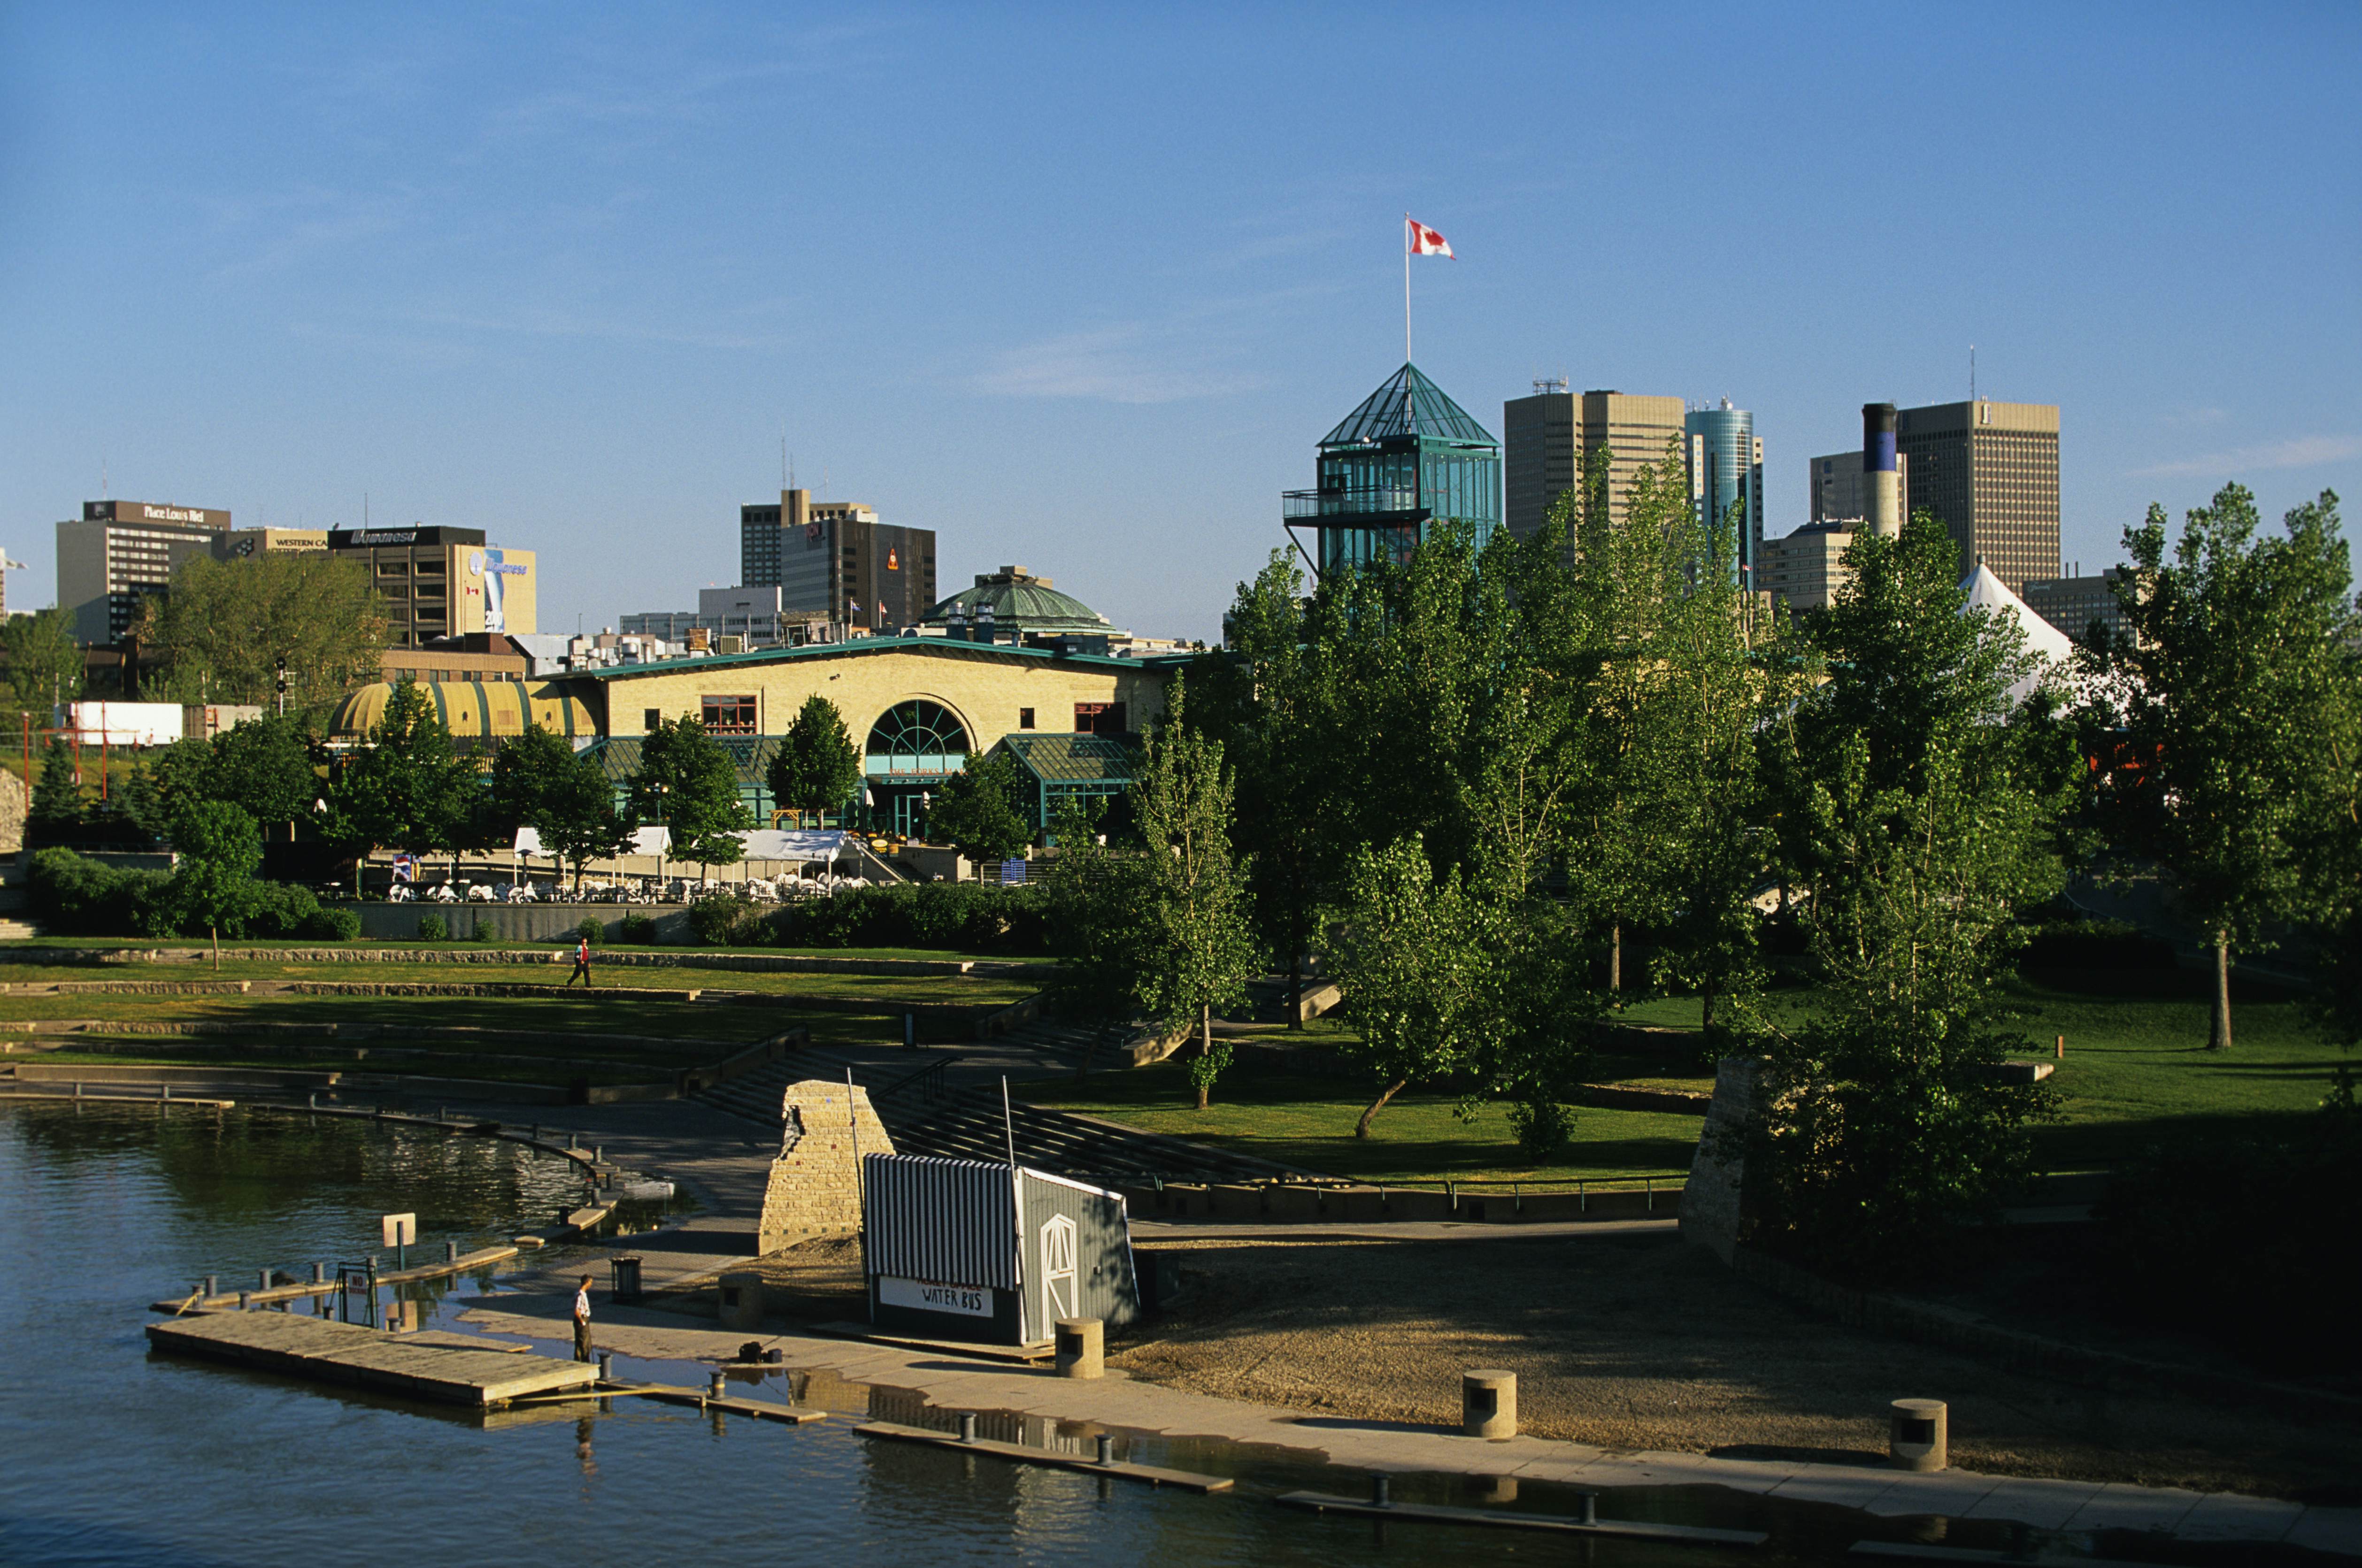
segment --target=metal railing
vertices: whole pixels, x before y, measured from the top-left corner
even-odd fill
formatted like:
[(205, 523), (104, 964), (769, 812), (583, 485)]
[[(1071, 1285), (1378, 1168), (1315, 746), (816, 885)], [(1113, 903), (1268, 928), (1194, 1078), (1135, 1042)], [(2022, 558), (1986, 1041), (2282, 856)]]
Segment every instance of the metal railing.
[(1333, 491), (1308, 490), (1282, 491), (1283, 520), (1293, 522), (1362, 515), (1396, 516), (1408, 513), (1425, 514), (1416, 489), (1406, 487), (1371, 490)]

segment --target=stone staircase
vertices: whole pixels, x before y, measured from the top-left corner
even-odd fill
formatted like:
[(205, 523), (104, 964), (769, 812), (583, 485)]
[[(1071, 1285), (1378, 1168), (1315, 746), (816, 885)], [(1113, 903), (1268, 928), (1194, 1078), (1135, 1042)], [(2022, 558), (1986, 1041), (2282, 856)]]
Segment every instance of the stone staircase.
[[(907, 1050), (898, 1046), (843, 1045), (806, 1047), (779, 1062), (702, 1090), (697, 1099), (773, 1131), (779, 1128), (782, 1091), (790, 1083), (814, 1078), (841, 1081), (846, 1075), (870, 1093), (874, 1108), (901, 1153), (1004, 1163), (1012, 1132), (1020, 1163), (1055, 1174), (1124, 1182), (1153, 1175), (1175, 1179), (1263, 1181), (1287, 1173), (1287, 1168), (1251, 1157), (1023, 1102), (1021, 1081), (1070, 1076), (1090, 1048), (1091, 1031), (1043, 1021), (972, 1047)], [(1004, 1121), (1000, 1081), (1005, 1075), (1010, 1083), (1010, 1116)]]

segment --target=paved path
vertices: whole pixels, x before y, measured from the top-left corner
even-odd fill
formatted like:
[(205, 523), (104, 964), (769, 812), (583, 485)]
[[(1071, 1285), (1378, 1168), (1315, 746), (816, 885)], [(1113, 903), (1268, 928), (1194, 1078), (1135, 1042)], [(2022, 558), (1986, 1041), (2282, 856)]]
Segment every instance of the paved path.
[(1281, 1242), (1386, 1241), (1400, 1242), (1560, 1240), (1612, 1235), (1672, 1233), (1678, 1230), (1678, 1219), (1487, 1223), (1462, 1221), (1409, 1221), (1354, 1223), (1197, 1223), (1132, 1219), (1130, 1231), (1136, 1241), (1171, 1242), (1256, 1240)]
[[(2019, 1521), (2037, 1529), (2154, 1529), (2184, 1540), (2275, 1541), (2362, 1556), (2362, 1509), (2317, 1507), (2244, 1496), (2118, 1485), (1992, 1476), (1959, 1471), (1921, 1474), (1827, 1463), (1726, 1460), (1693, 1453), (1616, 1451), (1531, 1436), (1494, 1443), (1402, 1423), (1319, 1418), (1124, 1379), (1076, 1382), (1043, 1370), (959, 1361), (931, 1352), (789, 1333), (756, 1336), (793, 1368), (828, 1372), (846, 1382), (918, 1391), (938, 1408), (1002, 1410), (1185, 1438), (1268, 1445), (1366, 1470), (1504, 1476), (1605, 1487), (1707, 1485), (1774, 1497), (1856, 1507), (1871, 1514)], [(611, 1307), (600, 1315), (596, 1334), (601, 1348), (645, 1359), (721, 1361), (733, 1358), (749, 1335), (695, 1326), (676, 1315)], [(565, 1297), (484, 1298), (464, 1314), (467, 1321), (488, 1331), (555, 1342), (564, 1333)]]

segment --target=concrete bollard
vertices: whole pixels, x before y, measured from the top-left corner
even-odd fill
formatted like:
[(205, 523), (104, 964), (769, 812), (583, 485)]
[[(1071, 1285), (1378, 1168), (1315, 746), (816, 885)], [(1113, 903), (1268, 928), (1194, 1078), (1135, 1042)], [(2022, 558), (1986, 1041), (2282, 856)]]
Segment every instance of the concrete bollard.
[(1096, 1436), (1096, 1463), (1102, 1467), (1109, 1466), (1114, 1463), (1112, 1436), (1109, 1434), (1102, 1433)]
[(1462, 1373), (1463, 1435), (1492, 1441), (1506, 1441), (1518, 1435), (1517, 1374), (1504, 1369), (1473, 1369)]
[(722, 1370), (716, 1369), (711, 1375), (708, 1395), (709, 1401), (719, 1401), (726, 1397), (726, 1375)]
[(456, 1264), (459, 1256), (458, 1245), (456, 1241), (447, 1240), (446, 1244), (446, 1264)]
[(1371, 1485), (1371, 1504), (1374, 1507), (1384, 1507), (1391, 1506), (1390, 1490), (1390, 1479), (1385, 1474), (1373, 1474)]
[(204, 1278), (204, 1286), (203, 1294), (207, 1299), (219, 1294), (218, 1289), (217, 1275), (209, 1273)]
[(1926, 1399), (1897, 1399), (1891, 1403), (1890, 1466), (1913, 1472), (1937, 1472), (1948, 1468), (1948, 1408), (1945, 1402)]
[(613, 1381), (613, 1352), (599, 1352), (596, 1357), (598, 1381), (602, 1385)]
[(977, 1418), (974, 1412), (962, 1412), (958, 1418), (958, 1441), (963, 1443), (974, 1443), (977, 1439)]
[(724, 1329), (734, 1331), (756, 1331), (761, 1328), (765, 1310), (763, 1277), (758, 1274), (751, 1272), (734, 1272), (722, 1275), (716, 1284), (720, 1320)]
[(1054, 1326), (1054, 1356), (1057, 1374), (1063, 1377), (1077, 1379), (1098, 1379), (1103, 1376), (1103, 1320), (1094, 1318), (1072, 1318), (1057, 1320)]

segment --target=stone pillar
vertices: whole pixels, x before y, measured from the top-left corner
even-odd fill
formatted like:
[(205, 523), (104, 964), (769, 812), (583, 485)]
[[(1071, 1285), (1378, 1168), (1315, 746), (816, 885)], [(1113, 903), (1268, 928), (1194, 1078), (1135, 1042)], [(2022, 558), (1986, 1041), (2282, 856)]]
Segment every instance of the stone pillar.
[(1505, 1441), (1518, 1435), (1517, 1374), (1504, 1369), (1473, 1369), (1462, 1373), (1463, 1435), (1493, 1441)]
[(726, 1330), (736, 1331), (756, 1331), (762, 1327), (765, 1308), (763, 1277), (755, 1272), (732, 1272), (722, 1275), (716, 1282), (717, 1302), (721, 1324)]
[(1059, 1376), (1079, 1379), (1097, 1379), (1103, 1376), (1103, 1320), (1094, 1318), (1068, 1318), (1057, 1320), (1054, 1325), (1055, 1366)]
[(1937, 1472), (1948, 1468), (1948, 1407), (1944, 1401), (1907, 1398), (1891, 1402), (1890, 1466), (1915, 1472)]
[[(1760, 1111), (1761, 1061), (1749, 1057), (1724, 1057), (1718, 1062), (1715, 1089), (1680, 1207), (1680, 1230), (1684, 1241), (1709, 1248), (1728, 1264), (1741, 1233), (1746, 1161), (1734, 1151), (1753, 1125)], [(1717, 1157), (1726, 1148), (1734, 1152), (1728, 1161)]]

